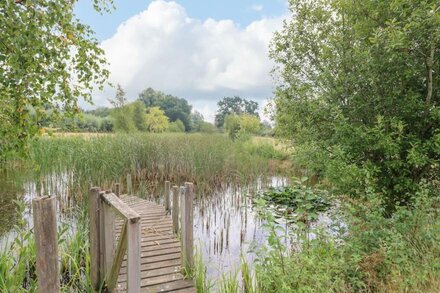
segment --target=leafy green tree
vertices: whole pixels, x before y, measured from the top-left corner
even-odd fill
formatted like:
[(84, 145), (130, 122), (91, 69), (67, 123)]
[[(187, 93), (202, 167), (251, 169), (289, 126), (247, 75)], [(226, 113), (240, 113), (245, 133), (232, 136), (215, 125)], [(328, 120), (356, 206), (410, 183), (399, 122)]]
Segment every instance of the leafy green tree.
[(205, 122), (204, 119), (203, 115), (199, 112), (198, 111), (194, 111), (190, 116), (192, 128), (192, 131), (197, 132), (199, 132), (202, 125)]
[(253, 115), (248, 114), (244, 114), (238, 115), (232, 114), (226, 116), (225, 121), (225, 129), (230, 137), (230, 138), (234, 140), (238, 138), (242, 138), (244, 139), (249, 138), (251, 134), (257, 134), (260, 129), (260, 122), (259, 118)]
[(217, 113), (215, 117), (215, 124), (218, 128), (222, 128), (224, 125), (226, 116), (233, 114), (240, 115), (245, 113), (259, 117), (257, 110), (258, 110), (258, 103), (254, 101), (250, 100), (249, 101), (237, 96), (232, 97), (226, 97), (221, 100), (217, 103), (218, 107)]
[(122, 88), (118, 85), (117, 91), (114, 99), (110, 100), (114, 106), (114, 108), (111, 113), (112, 118), (114, 123), (114, 130), (119, 132), (123, 132), (128, 133), (136, 131), (137, 129), (134, 119), (134, 109), (131, 104), (126, 104), (126, 100), (125, 93)]
[(126, 93), (125, 92), (121, 85), (118, 83), (117, 85), (116, 94), (114, 99), (109, 99), (109, 101), (115, 109), (116, 108), (120, 108), (126, 105), (127, 103)]
[(110, 117), (112, 118), (114, 126), (114, 130), (118, 132), (132, 133), (137, 131), (137, 128), (134, 122), (133, 115), (134, 117), (133, 111), (133, 107), (130, 105), (125, 105), (125, 106), (113, 109)]
[(190, 117), (192, 106), (188, 104), (187, 100), (170, 95), (165, 94), (162, 92), (156, 91), (150, 87), (139, 94), (139, 99), (144, 103), (146, 107), (158, 107), (163, 110), (165, 114), (169, 119), (170, 123), (178, 120), (182, 121), (185, 126), (186, 131), (191, 131), (191, 122)]
[(175, 121), (170, 123), (169, 124), (168, 131), (171, 132), (185, 132), (185, 126), (182, 121), (178, 120)]
[[(66, 0), (55, 1), (47, 0), (30, 1), (20, 0), (2, 0), (0, 4), (0, 151), (0, 158), (12, 151), (20, 153), (24, 152), (30, 139), (34, 138), (39, 132), (39, 122), (48, 117), (47, 107), (50, 106), (52, 116), (57, 117), (62, 112), (66, 115), (72, 116), (80, 111), (78, 107), (78, 97), (82, 97), (86, 102), (91, 102), (91, 94), (94, 84), (101, 89), (109, 73), (104, 67), (106, 63), (103, 50), (98, 46), (98, 42), (93, 36), (92, 30), (77, 19), (73, 12), (76, 1)], [(106, 9), (110, 1), (100, 0), (94, 0), (96, 10)], [(35, 109), (36, 123), (29, 115), (30, 109)]]
[(383, 0), (348, 1), (342, 0), (290, 0), (292, 19), (275, 35), (271, 49), (271, 56), (278, 65), (277, 73), (282, 81), (276, 92), (276, 118), (278, 134), (294, 140), (299, 161), (330, 179), (343, 192), (355, 195), (363, 195), (373, 191), (381, 194), (390, 211), (395, 204), (407, 204), (419, 188), (421, 181), (428, 181), (436, 189), (435, 182), (439, 179), (440, 141), (440, 112), (438, 107), (440, 100), (439, 60), (440, 36), (440, 5), (438, 1), (397, 0), (393, 1)]
[(169, 126), (169, 122), (168, 118), (162, 110), (158, 107), (153, 107), (149, 108), (148, 112), (145, 117), (146, 121), (147, 129), (149, 132), (153, 132), (158, 133), (163, 132), (167, 130)]
[(83, 112), (85, 113), (88, 114), (91, 114), (100, 117), (104, 118), (105, 117), (109, 116), (111, 112), (111, 108), (103, 107), (99, 107), (93, 110), (89, 110)]
[(146, 131), (147, 126), (145, 121), (146, 109), (144, 103), (138, 100), (130, 104), (132, 108), (133, 117), (132, 118), (135, 126), (138, 130), (142, 131)]
[(203, 122), (200, 123), (198, 131), (202, 133), (213, 133), (218, 132), (218, 129), (211, 123), (203, 121)]
[(112, 132), (114, 127), (114, 123), (112, 119), (108, 117), (104, 117), (106, 118), (102, 118), (100, 125), (100, 132)]

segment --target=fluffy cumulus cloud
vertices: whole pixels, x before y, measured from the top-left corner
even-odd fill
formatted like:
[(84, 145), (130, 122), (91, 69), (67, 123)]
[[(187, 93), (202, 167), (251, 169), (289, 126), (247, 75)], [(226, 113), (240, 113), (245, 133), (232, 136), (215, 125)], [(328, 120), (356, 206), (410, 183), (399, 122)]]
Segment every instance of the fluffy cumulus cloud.
[[(120, 83), (126, 91), (129, 98), (134, 100), (142, 89), (149, 87), (187, 99), (211, 121), (215, 110), (215, 103), (221, 98), (228, 95), (236, 95), (262, 101), (272, 95), (273, 83), (270, 73), (273, 65), (268, 56), (268, 45), (272, 37), (273, 32), (281, 27), (283, 18), (263, 18), (242, 28), (231, 20), (201, 20), (190, 18), (183, 7), (177, 3), (158, 0), (152, 2), (146, 10), (122, 23), (112, 37), (101, 44), (107, 55), (111, 75), (110, 80), (113, 84)], [(95, 105), (106, 105), (108, 97), (114, 96), (114, 90), (109, 89), (96, 95)]]

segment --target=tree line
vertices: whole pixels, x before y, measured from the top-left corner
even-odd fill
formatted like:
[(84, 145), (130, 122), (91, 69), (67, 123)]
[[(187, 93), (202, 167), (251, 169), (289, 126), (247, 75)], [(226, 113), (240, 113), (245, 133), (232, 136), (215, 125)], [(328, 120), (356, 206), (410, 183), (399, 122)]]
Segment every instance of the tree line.
[(92, 110), (84, 111), (81, 116), (71, 117), (64, 117), (58, 120), (48, 119), (40, 122), (41, 126), (53, 131), (82, 132), (121, 132), (130, 133), (139, 131), (156, 133), (167, 132), (198, 132), (211, 133), (224, 131), (234, 140), (239, 138), (244, 139), (252, 135), (272, 135), (272, 129), (270, 124), (261, 122), (258, 112), (258, 103), (254, 101), (245, 99), (237, 96), (231, 97), (225, 97), (219, 101), (214, 124), (207, 122), (201, 113), (193, 109), (186, 99), (174, 96), (149, 88), (143, 90), (135, 101), (129, 102), (123, 88), (118, 84), (116, 90), (115, 98), (109, 99), (112, 108), (102, 107)]

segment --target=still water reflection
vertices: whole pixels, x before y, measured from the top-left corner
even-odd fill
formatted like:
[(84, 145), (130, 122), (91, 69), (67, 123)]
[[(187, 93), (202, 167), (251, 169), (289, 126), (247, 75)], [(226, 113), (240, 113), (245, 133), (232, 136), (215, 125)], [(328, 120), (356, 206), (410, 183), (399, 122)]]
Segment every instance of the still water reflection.
[(234, 273), (239, 268), (242, 256), (250, 262), (255, 257), (253, 253), (250, 253), (250, 248), (255, 246), (257, 247), (265, 243), (266, 236), (266, 232), (261, 228), (262, 222), (257, 216), (252, 204), (253, 197), (259, 192), (269, 187), (285, 186), (288, 181), (284, 178), (274, 177), (269, 180), (260, 180), (255, 184), (242, 187), (226, 186), (216, 191), (210, 195), (201, 197), (197, 202), (194, 214), (194, 238), (197, 246), (202, 255), (204, 264), (207, 268), (208, 279), (216, 281), (226, 272)]

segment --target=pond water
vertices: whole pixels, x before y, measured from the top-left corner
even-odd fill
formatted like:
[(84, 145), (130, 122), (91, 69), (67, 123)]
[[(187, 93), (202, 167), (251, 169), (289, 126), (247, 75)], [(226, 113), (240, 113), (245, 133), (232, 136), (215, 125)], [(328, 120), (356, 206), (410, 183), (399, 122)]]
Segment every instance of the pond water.
[[(235, 273), (240, 267), (242, 257), (250, 264), (256, 256), (251, 250), (266, 243), (267, 232), (262, 227), (262, 222), (257, 215), (253, 205), (253, 198), (259, 193), (270, 187), (286, 186), (289, 182), (286, 178), (278, 177), (273, 177), (266, 179), (259, 179), (253, 184), (242, 186), (225, 184), (210, 192), (199, 193), (195, 202), (194, 215), (194, 239), (198, 254), (202, 256), (203, 262), (207, 269), (207, 278), (214, 283), (227, 273)], [(44, 187), (31, 182), (20, 182), (15, 179), (3, 177), (0, 181), (0, 212), (2, 216), (0, 224), (0, 237), (3, 236), (0, 244), (9, 243), (7, 239), (14, 236), (10, 231), (16, 222), (22, 219), (31, 224), (30, 203), (32, 198), (40, 193), (41, 189), (47, 190), (46, 194), (56, 195), (60, 198), (58, 202), (59, 222), (74, 221), (69, 214), (73, 204), (68, 195), (69, 176), (57, 175), (44, 181)], [(15, 209), (14, 199), (23, 202), (25, 207), (20, 218)], [(330, 227), (333, 222), (325, 215), (321, 215), (319, 221)], [(163, 194), (163, 183), (155, 189), (154, 194)], [(148, 193), (142, 187), (142, 183), (137, 186), (137, 194)], [(285, 226), (287, 222), (280, 217), (279, 226)], [(154, 196), (155, 200), (161, 201), (164, 199)], [(294, 238), (290, 238), (289, 242), (294, 242)]]
[(218, 279), (227, 272), (233, 273), (240, 267), (241, 257), (251, 262), (254, 255), (249, 253), (251, 246), (258, 246), (265, 243), (266, 233), (261, 227), (262, 223), (253, 207), (252, 201), (258, 192), (268, 187), (283, 186), (287, 184), (287, 180), (284, 178), (274, 177), (269, 180), (260, 180), (254, 184), (242, 187), (227, 186), (199, 199), (194, 212), (194, 234), (195, 244), (202, 255), (204, 264), (207, 268), (207, 274), (210, 280), (214, 280)]

